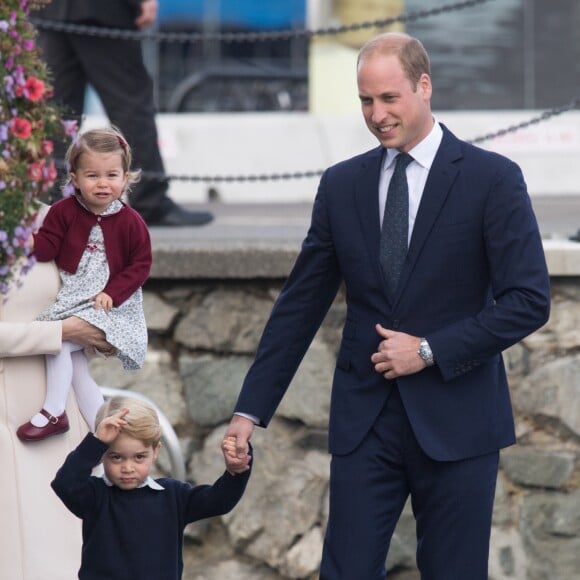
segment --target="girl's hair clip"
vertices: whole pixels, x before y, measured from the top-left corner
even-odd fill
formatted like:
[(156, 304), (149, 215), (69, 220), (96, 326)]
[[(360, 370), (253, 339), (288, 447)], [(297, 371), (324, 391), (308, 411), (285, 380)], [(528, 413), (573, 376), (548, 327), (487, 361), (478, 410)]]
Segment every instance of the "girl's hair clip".
[(123, 137), (119, 135), (117, 135), (117, 138), (122, 149), (125, 151), (127, 147), (127, 143)]

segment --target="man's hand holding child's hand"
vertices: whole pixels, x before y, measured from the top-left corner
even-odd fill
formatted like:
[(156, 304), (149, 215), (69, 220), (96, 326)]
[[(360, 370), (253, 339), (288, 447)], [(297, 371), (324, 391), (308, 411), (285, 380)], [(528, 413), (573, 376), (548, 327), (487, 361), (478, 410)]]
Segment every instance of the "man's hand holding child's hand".
[(246, 471), (250, 468), (249, 464), (251, 460), (251, 456), (249, 453), (249, 445), (246, 449), (245, 455), (241, 457), (237, 455), (236, 441), (236, 437), (231, 436), (224, 438), (221, 446), (225, 461), (226, 469), (232, 476)]

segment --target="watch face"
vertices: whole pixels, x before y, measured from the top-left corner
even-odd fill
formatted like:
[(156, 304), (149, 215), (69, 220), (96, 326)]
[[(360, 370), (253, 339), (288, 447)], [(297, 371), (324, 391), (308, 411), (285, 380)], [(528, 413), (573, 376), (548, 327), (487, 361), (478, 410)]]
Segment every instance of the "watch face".
[(433, 363), (433, 357), (432, 352), (426, 340), (422, 340), (420, 344), (419, 353), (420, 357), (429, 365)]

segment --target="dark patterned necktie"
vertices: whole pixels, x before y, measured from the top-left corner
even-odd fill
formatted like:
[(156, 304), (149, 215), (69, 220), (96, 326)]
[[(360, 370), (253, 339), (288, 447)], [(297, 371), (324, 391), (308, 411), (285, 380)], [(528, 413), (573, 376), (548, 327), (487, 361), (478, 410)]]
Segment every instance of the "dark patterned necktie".
[(409, 208), (408, 189), (406, 174), (406, 168), (413, 159), (408, 153), (400, 153), (397, 157), (394, 171), (389, 186), (385, 206), (380, 243), (380, 260), (387, 287), (388, 293), (391, 298), (394, 296), (408, 249)]

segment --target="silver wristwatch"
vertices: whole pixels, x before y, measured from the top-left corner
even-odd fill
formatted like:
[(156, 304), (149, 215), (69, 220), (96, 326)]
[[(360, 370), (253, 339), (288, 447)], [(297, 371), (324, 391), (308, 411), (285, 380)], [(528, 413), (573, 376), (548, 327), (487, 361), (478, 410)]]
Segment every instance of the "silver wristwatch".
[(418, 353), (421, 358), (426, 364), (428, 366), (434, 366), (434, 359), (432, 351), (428, 342), (425, 338), (422, 338), (419, 346)]

